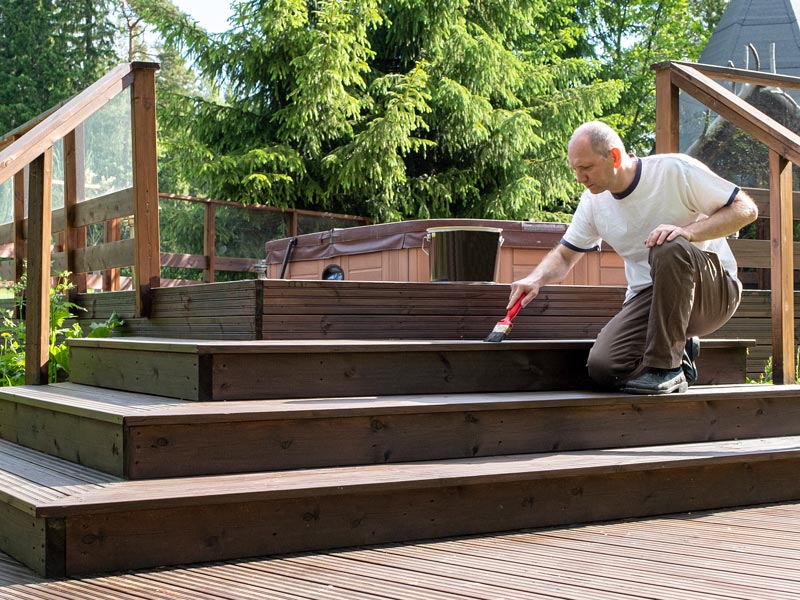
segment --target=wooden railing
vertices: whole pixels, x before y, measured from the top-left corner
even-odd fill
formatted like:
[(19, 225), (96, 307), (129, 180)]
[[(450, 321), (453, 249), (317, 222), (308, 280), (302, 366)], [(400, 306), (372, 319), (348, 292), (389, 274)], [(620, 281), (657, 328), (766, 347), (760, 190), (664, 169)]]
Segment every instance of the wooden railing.
[[(51, 248), (51, 269), (56, 272), (70, 271), (75, 293), (86, 292), (89, 287), (87, 277), (89, 273), (102, 272), (102, 281), (94, 286), (103, 291), (117, 291), (121, 289), (120, 269), (134, 265), (135, 239), (122, 239), (119, 222), (134, 215), (134, 199), (133, 188), (126, 188), (76, 203), (72, 210), (72, 226), (70, 234), (75, 242), (65, 241), (67, 230), (67, 210), (63, 208), (52, 211), (51, 230), (56, 241)], [(333, 219), (356, 225), (366, 225), (372, 223), (369, 218), (343, 214), (297, 209), (285, 209), (260, 205), (248, 205), (228, 201), (159, 193), (159, 199), (200, 204), (204, 206), (203, 227), (203, 254), (160, 251), (160, 266), (202, 271), (203, 282), (215, 282), (215, 271), (246, 272), (252, 273), (264, 258), (262, 245), (259, 256), (218, 256), (216, 250), (216, 217), (218, 208), (256, 212), (274, 213), (284, 220), (287, 234), (292, 237), (304, 233), (299, 226), (299, 218), (303, 216), (319, 219)], [(0, 259), (14, 259), (0, 262), (0, 281), (13, 282), (18, 280), (29, 232), (29, 220), (18, 210), (14, 221), (0, 225)], [(86, 248), (85, 228), (92, 225), (103, 226), (105, 233), (103, 242)], [(161, 285), (168, 285), (176, 283), (162, 278)]]
[(683, 90), (722, 117), (767, 146), (769, 152), (770, 186), (769, 184), (771, 294), (773, 379), (774, 383), (789, 384), (795, 382), (795, 355), (793, 273), (793, 226), (792, 164), (800, 164), (800, 136), (793, 132), (740, 98), (715, 80), (744, 83), (800, 90), (800, 78), (716, 66), (678, 62), (666, 62), (652, 66), (656, 73), (656, 152), (662, 153), (679, 151), (679, 90)]
[[(203, 254), (161, 253), (161, 266), (166, 266), (202, 270), (204, 282), (214, 282), (214, 274), (216, 270), (249, 271), (254, 267), (255, 260), (249, 260), (245, 258), (221, 257), (216, 255), (216, 219), (217, 209), (221, 207), (259, 212), (269, 212), (279, 214), (286, 220), (286, 230), (289, 238), (300, 234), (299, 217), (304, 216), (333, 219), (350, 222), (354, 225), (366, 225), (372, 223), (369, 218), (350, 215), (295, 209), (285, 209), (261, 205), (248, 205), (222, 200), (161, 193), (160, 198), (204, 204), (204, 214)], [(264, 259), (263, 254), (258, 260)]]
[[(0, 185), (14, 177), (14, 222), (11, 226), (15, 250), (14, 280), (22, 274), (23, 260), (27, 258), (26, 321), (26, 382), (30, 384), (47, 383), (49, 338), (49, 297), (51, 270), (53, 147), (60, 139), (64, 141), (65, 185), (64, 229), (62, 253), (64, 268), (79, 273), (94, 269), (95, 250), (86, 247), (86, 225), (100, 218), (91, 211), (92, 201), (78, 205), (78, 186), (82, 176), (77, 148), (82, 124), (92, 115), (123, 91), (130, 88), (131, 100), (132, 164), (133, 181), (132, 192), (135, 240), (120, 243), (118, 254), (133, 254), (137, 315), (148, 315), (151, 289), (159, 286), (160, 274), (156, 134), (155, 75), (158, 65), (153, 63), (132, 63), (119, 66), (85, 90), (55, 109), (26, 124), (0, 140)], [(26, 236), (24, 225), (24, 170), (28, 167), (28, 219)], [(123, 259), (113, 259), (112, 265)]]

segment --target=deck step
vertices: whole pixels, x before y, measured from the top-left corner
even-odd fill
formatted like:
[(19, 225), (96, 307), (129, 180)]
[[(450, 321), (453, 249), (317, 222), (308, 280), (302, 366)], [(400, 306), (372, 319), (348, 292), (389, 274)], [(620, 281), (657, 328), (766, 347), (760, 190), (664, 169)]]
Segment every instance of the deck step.
[[(306, 398), (406, 394), (498, 392), (585, 389), (591, 387), (584, 364), (593, 340), (507, 340), (499, 344), (470, 340), (321, 340), (205, 341), (128, 338), (71, 340), (71, 381), (82, 384), (197, 401)], [(702, 340), (699, 361), (701, 384), (744, 383), (747, 348), (753, 340)]]
[[(16, 520), (2, 519), (1, 549), (48, 576), (81, 574), (439, 537), (510, 530), (800, 499), (800, 436), (787, 437), (465, 459), (396, 464), (139, 481), (116, 481), (57, 459), (0, 442), (0, 494), (5, 512), (17, 512)], [(13, 547), (14, 527), (28, 527), (38, 534), (28, 553)]]
[[(54, 548), (60, 547), (64, 534), (59, 528), (59, 523), (45, 519), (37, 515), (38, 506), (89, 490), (113, 482), (120, 482), (119, 478), (34, 451), (0, 439), (0, 550), (9, 554), (41, 575), (57, 576), (63, 572), (63, 549), (53, 553)], [(52, 563), (54, 557), (58, 560), (57, 566)]]
[(800, 386), (726, 385), (692, 387), (688, 393), (663, 397), (575, 391), (385, 396), (381, 397), (329, 398), (231, 402), (192, 402), (68, 383), (0, 389), (0, 438), (128, 479), (138, 479), (475, 457), (553, 451), (577, 450), (790, 435), (800, 433)]

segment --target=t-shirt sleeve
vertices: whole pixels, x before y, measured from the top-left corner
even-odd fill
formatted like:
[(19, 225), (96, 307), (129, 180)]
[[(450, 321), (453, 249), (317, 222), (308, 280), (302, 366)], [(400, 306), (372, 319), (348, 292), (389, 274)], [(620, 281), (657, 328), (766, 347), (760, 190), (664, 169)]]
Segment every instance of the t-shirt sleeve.
[(708, 215), (731, 203), (738, 193), (740, 188), (736, 185), (713, 172), (704, 164), (693, 159), (688, 159), (683, 163), (684, 175), (688, 191), (687, 200), (690, 210)]
[(569, 225), (561, 240), (561, 244), (577, 252), (586, 252), (599, 250), (601, 239), (592, 218), (590, 200), (586, 196), (582, 197)]

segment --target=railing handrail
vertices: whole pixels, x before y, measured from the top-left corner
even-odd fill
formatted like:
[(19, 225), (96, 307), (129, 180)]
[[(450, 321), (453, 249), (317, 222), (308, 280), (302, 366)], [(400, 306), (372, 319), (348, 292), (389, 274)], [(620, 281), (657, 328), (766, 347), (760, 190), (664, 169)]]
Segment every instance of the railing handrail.
[(293, 208), (282, 208), (268, 205), (256, 204), (246, 204), (242, 202), (210, 198), (206, 198), (177, 194), (160, 192), (159, 197), (165, 199), (177, 200), (202, 204), (213, 204), (219, 206), (233, 207), (278, 213), (295, 214), (311, 216), (323, 218), (329, 218), (345, 220), (359, 221), (369, 224), (372, 222), (371, 218), (354, 215), (324, 211), (317, 211)]
[(120, 65), (42, 119), (0, 152), (0, 184), (5, 182), (82, 123), (130, 85), (133, 81), (133, 70), (151, 63), (126, 63)]
[(667, 61), (655, 64), (652, 68), (657, 70), (671, 66), (685, 66), (696, 70), (710, 77), (725, 81), (740, 83), (749, 83), (762, 86), (778, 86), (790, 89), (800, 89), (800, 77), (745, 69), (685, 61)]
[[(754, 110), (748, 103), (729, 90), (721, 86), (689, 63), (670, 62), (673, 84), (702, 102), (722, 117), (736, 125), (772, 150), (776, 151), (794, 163), (800, 165), (800, 136), (758, 110)], [(726, 67), (716, 67), (715, 76), (721, 74)], [(729, 73), (729, 77), (733, 77), (733, 73)]]
[(3, 135), (0, 139), (0, 150), (4, 149), (13, 143), (17, 139), (40, 123), (46, 118), (51, 115), (70, 101), (72, 97), (53, 106)]

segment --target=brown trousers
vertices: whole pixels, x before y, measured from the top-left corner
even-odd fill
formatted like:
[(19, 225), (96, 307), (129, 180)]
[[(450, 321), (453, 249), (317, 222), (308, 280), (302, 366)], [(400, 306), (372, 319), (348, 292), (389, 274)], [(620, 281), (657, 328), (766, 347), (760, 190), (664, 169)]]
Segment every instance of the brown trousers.
[(587, 366), (590, 377), (601, 387), (618, 388), (647, 367), (671, 369), (679, 367), (687, 337), (708, 335), (724, 325), (734, 313), (741, 299), (741, 285), (724, 271), (716, 254), (702, 251), (680, 236), (672, 241), (651, 249), (649, 259), (653, 284), (626, 302), (620, 312), (601, 330), (589, 355)]

